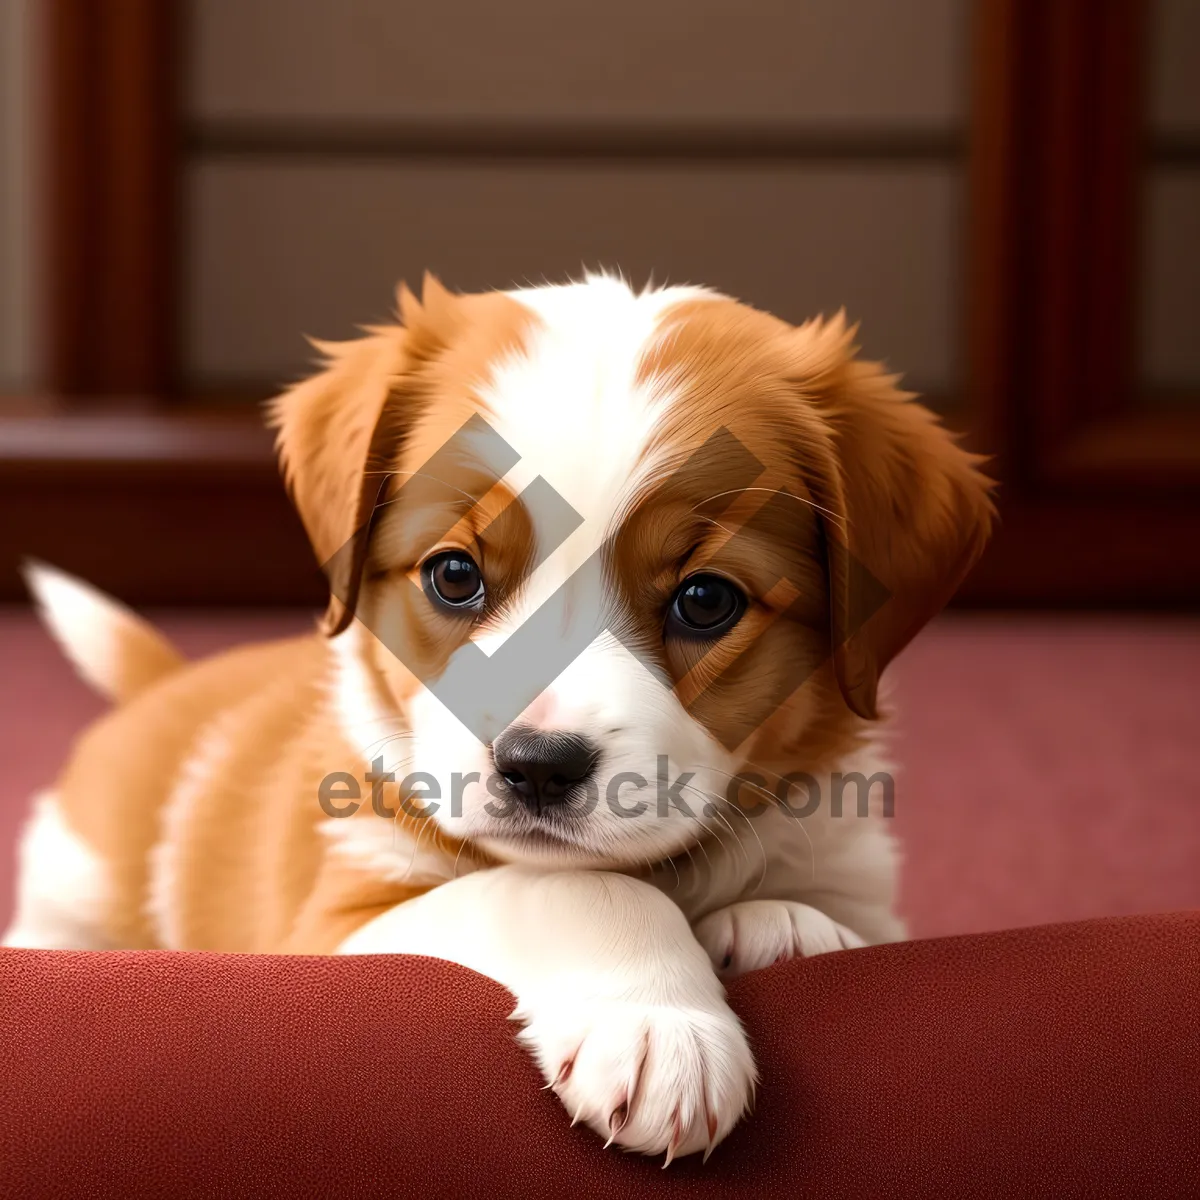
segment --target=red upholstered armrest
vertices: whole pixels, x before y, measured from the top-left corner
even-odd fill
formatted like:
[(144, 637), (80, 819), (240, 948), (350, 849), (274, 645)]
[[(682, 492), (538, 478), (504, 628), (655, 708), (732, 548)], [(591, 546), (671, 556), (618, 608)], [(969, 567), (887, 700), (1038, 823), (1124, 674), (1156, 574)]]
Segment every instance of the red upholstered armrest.
[(763, 1077), (755, 1113), (703, 1166), (692, 1158), (661, 1172), (655, 1162), (608, 1151), (585, 1129), (573, 1128), (513, 1039), (508, 995), (488, 980), (438, 961), (408, 958), (324, 959), (155, 953), (0, 952), (0, 1196), (341, 1196), (633, 1197), (664, 1195), (793, 1197), (1200, 1195), (1200, 914), (1092, 922), (856, 951), (788, 964), (737, 982), (731, 996), (751, 1033)]

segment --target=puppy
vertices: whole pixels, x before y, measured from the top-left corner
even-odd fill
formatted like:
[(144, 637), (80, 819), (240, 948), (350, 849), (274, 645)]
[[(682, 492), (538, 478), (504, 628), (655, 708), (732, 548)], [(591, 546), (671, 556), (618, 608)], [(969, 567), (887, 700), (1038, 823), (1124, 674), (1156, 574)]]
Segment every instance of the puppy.
[(22, 882), (8, 946), (437, 955), (487, 974), (514, 992), (522, 1039), (572, 1116), (623, 1148), (672, 1156), (712, 1150), (748, 1108), (755, 1063), (720, 981), (789, 957), (899, 939), (889, 791), (877, 730), (880, 672), (947, 599), (982, 549), (992, 520), (989, 487), (972, 458), (875, 364), (857, 361), (842, 318), (793, 326), (705, 289), (671, 288), (637, 294), (615, 278), (591, 277), (578, 284), (455, 296), (427, 277), (420, 302), (402, 287), (398, 323), (322, 350), (324, 369), (271, 403), (282, 469), (332, 591), (320, 632), (186, 664), (158, 634), (113, 601), (50, 568), (31, 567), (29, 580), (46, 622), (83, 675), (117, 705), (83, 736), (55, 789), (39, 798), (22, 843)]

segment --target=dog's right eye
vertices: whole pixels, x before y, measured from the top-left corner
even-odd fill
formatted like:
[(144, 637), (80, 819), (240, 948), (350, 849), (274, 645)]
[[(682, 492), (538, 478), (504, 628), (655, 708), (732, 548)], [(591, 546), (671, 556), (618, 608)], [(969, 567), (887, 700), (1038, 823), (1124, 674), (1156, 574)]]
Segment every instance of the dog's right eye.
[(439, 606), (456, 612), (475, 611), (482, 607), (485, 591), (481, 570), (470, 555), (462, 551), (452, 550), (433, 555), (422, 565), (421, 572), (424, 589), (431, 600)]

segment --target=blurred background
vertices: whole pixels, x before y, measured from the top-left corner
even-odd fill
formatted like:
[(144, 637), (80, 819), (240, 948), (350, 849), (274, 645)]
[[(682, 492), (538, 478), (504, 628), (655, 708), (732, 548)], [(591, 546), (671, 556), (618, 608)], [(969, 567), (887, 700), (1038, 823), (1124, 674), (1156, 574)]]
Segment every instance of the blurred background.
[(957, 602), (900, 660), (897, 825), (908, 849), (904, 905), (918, 935), (1200, 905), (1200, 773), (1189, 754), (1200, 736), (1200, 24), (1200, 0), (617, 0), (600, 3), (367, 0), (0, 0), (0, 605), (0, 926), (6, 913), (10, 847), (30, 792), (53, 778), (72, 735), (100, 707), (75, 681), (25, 607), (16, 564), (33, 553), (147, 607), (193, 652), (309, 624), (322, 583), (277, 477), (256, 404), (304, 371), (311, 354), (302, 334), (336, 339), (389, 314), (396, 282), (432, 269), (450, 287), (467, 291), (618, 268), (636, 282), (702, 282), (793, 320), (846, 307), (867, 354), (885, 359), (976, 448), (994, 455), (1003, 525)]

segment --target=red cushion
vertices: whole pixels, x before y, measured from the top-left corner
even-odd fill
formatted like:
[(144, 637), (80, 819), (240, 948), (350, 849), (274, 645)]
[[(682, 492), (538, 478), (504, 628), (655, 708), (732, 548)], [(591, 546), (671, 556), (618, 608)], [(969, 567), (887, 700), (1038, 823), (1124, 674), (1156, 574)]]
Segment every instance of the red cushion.
[(193, 954), (0, 951), (0, 1196), (181, 1196), (545, 1196), (632, 1197), (666, 1195), (783, 1197), (1200, 1195), (1200, 914), (1105, 920), (862, 950), (791, 963), (739, 980), (730, 993), (752, 1036), (762, 1076), (756, 1111), (704, 1165), (690, 1158), (661, 1171), (657, 1162), (606, 1150), (583, 1128), (574, 1129), (513, 1038), (508, 994), (485, 978), (438, 961), (409, 958), (295, 958)]

